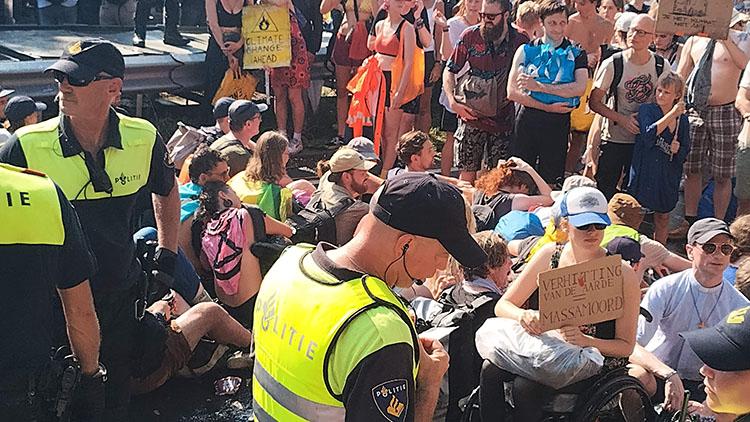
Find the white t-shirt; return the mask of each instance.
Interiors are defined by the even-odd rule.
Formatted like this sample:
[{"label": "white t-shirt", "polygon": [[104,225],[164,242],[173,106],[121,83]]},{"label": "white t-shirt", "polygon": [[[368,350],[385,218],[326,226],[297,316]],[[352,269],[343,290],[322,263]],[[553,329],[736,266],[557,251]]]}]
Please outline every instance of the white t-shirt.
[{"label": "white t-shirt", "polygon": [[9,140],[12,135],[11,134],[7,129],[0,127],[0,147],[1,147]]},{"label": "white t-shirt", "polygon": [[[656,67],[654,55],[651,53],[651,58],[643,65],[637,65],[627,59],[623,60],[623,73],[616,90],[618,113],[627,115],[637,113],[640,105],[653,102],[657,81]],[[603,119],[602,140],[617,143],[631,144],[635,142],[635,135],[618,125],[611,122],[607,119]],[[595,78],[594,87],[602,90],[607,94],[614,78],[614,63],[611,56],[602,63]],[[664,69],[658,79],[663,79],[669,73],[670,65],[665,59]]]},{"label": "white t-shirt", "polygon": [[679,334],[700,329],[699,325],[702,319],[706,328],[719,324],[731,311],[750,304],[742,294],[726,281],[722,281],[721,285],[711,288],[704,288],[695,278],[693,268],[662,278],[651,285],[642,301],[641,306],[650,312],[654,320],[649,324],[642,315],[639,318],[637,342],[666,364],[677,371],[681,378],[698,382],[704,378],[698,372],[703,363]]},{"label": "white t-shirt", "polygon": [[[738,146],[739,149],[743,149],[750,148],[750,122],[744,119],[743,128],[738,138],[739,141]],[[740,84],[740,88],[750,89],[750,71],[745,71],[741,79]]]}]

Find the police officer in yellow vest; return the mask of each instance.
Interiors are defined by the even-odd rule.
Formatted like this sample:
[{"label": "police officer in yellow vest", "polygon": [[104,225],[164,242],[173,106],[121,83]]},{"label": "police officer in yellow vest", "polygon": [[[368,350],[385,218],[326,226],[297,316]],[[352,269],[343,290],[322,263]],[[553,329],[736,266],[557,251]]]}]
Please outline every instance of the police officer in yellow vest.
[{"label": "police officer in yellow vest", "polygon": [[134,305],[137,295],[137,281],[142,272],[136,259],[132,235],[139,227],[133,227],[133,218],[139,213],[138,200],[151,193],[158,230],[157,268],[168,276],[173,274],[175,264],[180,202],[174,172],[166,157],[166,148],[153,125],[146,121],[116,113],[111,106],[121,91],[125,69],[123,56],[111,43],[98,39],[85,39],[68,45],[59,60],[46,70],[54,76],[59,88],[60,116],[18,130],[0,151],[0,161],[45,172],[56,183],[75,207],[84,231],[98,262],[98,270],[91,278],[91,285],[102,334],[101,357],[109,373],[106,385],[106,421],[126,420],[129,398],[130,356],[136,327]]},{"label": "police officer in yellow vest", "polygon": [[406,309],[391,289],[395,287],[410,288],[414,281],[432,276],[437,269],[445,268],[450,253],[464,266],[477,267],[487,259],[485,254],[468,232],[464,201],[458,189],[424,173],[405,173],[388,180],[373,197],[370,213],[364,217],[353,239],[339,248],[323,243],[313,246],[298,245],[287,249],[266,276],[260,288],[255,309],[254,326],[256,357],[253,375],[253,409],[257,421],[309,420],[426,421],[432,419],[442,378],[448,366],[448,357],[440,342],[418,338]]},{"label": "police officer in yellow vest", "polygon": [[0,219],[3,228],[0,233],[0,323],[0,419],[12,421],[49,420],[51,416],[49,411],[59,385],[58,380],[51,375],[50,349],[61,344],[53,328],[62,320],[62,312],[53,306],[55,288],[61,300],[72,352],[76,356],[83,374],[76,396],[86,399],[83,403],[76,401],[70,409],[75,420],[95,419],[97,410],[103,409],[103,372],[99,371],[99,330],[88,279],[94,272],[95,264],[73,207],[50,179],[40,173],[0,163]]}]

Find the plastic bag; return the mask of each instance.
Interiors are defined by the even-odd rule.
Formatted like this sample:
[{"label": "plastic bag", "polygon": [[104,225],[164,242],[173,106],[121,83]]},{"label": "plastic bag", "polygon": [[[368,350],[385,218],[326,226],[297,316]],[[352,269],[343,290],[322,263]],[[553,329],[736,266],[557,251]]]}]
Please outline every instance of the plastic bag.
[{"label": "plastic bag", "polygon": [[236,76],[231,68],[226,71],[221,83],[212,101],[212,104],[222,97],[229,97],[237,99],[251,100],[255,92],[258,80],[248,71],[240,71],[239,77]]},{"label": "plastic bag", "polygon": [[502,369],[556,389],[563,387],[596,375],[603,366],[604,358],[598,350],[592,347],[583,348],[569,344],[556,335],[557,331],[550,331],[538,336],[529,335],[516,321],[505,318],[492,318],[487,320],[477,332],[475,337],[477,349],[481,357],[490,361]]}]

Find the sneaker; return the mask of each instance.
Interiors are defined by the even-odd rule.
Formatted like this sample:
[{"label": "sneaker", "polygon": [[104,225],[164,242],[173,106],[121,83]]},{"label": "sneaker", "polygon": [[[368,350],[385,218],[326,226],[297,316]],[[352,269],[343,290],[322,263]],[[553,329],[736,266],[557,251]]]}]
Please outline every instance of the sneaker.
[{"label": "sneaker", "polygon": [[233,354],[227,358],[227,368],[232,369],[248,369],[253,368],[254,362],[254,356],[248,352],[238,351]]},{"label": "sneaker", "polygon": [[677,227],[669,232],[668,239],[685,239],[689,230],[690,225],[687,220],[683,220],[681,224]]},{"label": "sneaker", "polygon": [[164,44],[180,47],[186,46],[190,41],[190,40],[184,37],[178,33],[170,33],[165,35],[163,40]]},{"label": "sneaker", "polygon": [[329,144],[335,146],[341,146],[346,144],[346,143],[343,137],[337,135],[329,141]]},{"label": "sneaker", "polygon": [[289,142],[288,148],[288,152],[290,155],[294,155],[302,151],[303,149],[303,145],[301,140],[299,140],[292,138]]},{"label": "sneaker", "polygon": [[132,39],[132,45],[138,47],[144,48],[145,46],[145,37],[143,37],[135,33]]}]

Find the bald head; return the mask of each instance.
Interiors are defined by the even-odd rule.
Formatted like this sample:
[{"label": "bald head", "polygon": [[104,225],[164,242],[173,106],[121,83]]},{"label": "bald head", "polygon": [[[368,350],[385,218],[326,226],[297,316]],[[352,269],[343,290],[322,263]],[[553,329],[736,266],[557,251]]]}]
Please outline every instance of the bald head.
[{"label": "bald head", "polygon": [[645,14],[640,14],[632,20],[628,33],[627,38],[628,47],[633,48],[634,51],[638,52],[647,50],[654,40],[654,36],[656,24],[653,18]]}]

